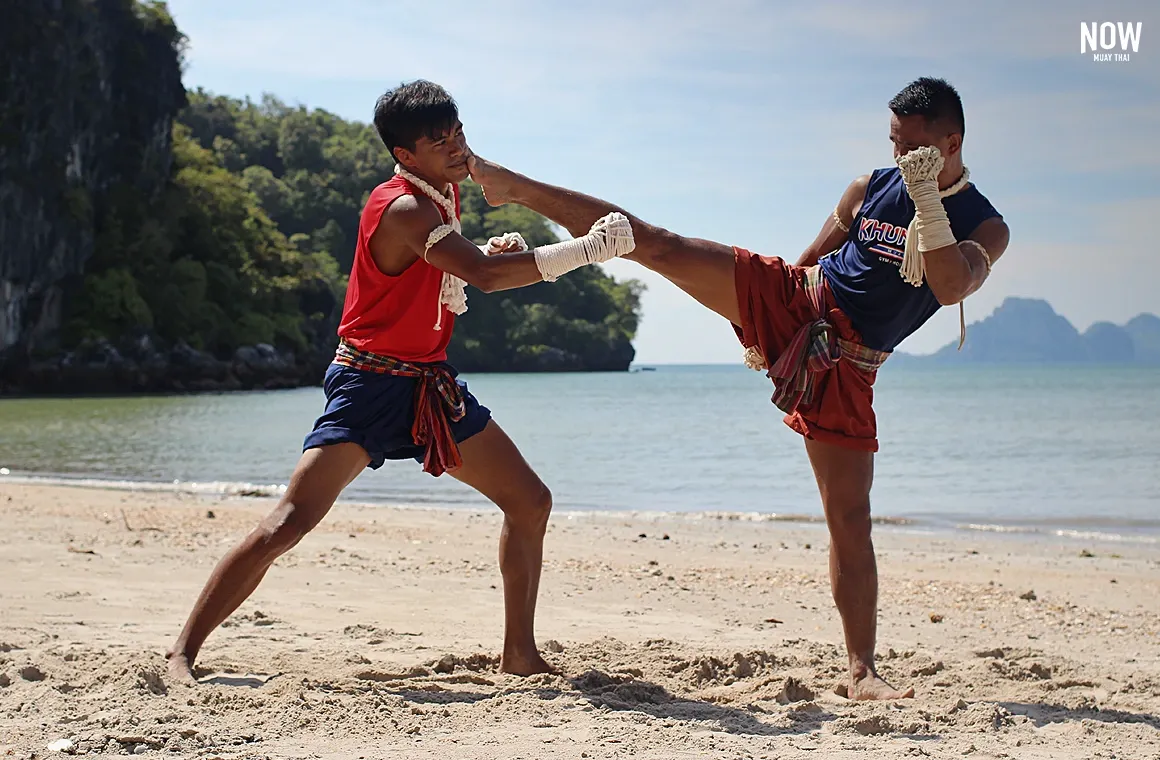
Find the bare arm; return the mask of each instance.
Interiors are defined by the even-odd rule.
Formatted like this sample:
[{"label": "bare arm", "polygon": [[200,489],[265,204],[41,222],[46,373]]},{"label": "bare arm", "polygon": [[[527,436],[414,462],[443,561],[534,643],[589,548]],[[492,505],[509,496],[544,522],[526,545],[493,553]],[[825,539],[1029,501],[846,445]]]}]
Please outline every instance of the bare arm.
[{"label": "bare arm", "polygon": [[[450,233],[427,251],[426,259],[432,266],[455,275],[484,292],[492,292],[525,286],[544,281],[532,251],[486,255],[480,247],[458,233]],[[370,249],[380,269],[386,273],[401,272],[423,255],[429,234],[444,223],[443,217],[431,201],[404,195],[390,207],[370,242]]]},{"label": "bare arm", "polygon": [[[989,268],[983,254],[975,246],[965,241],[928,251],[924,254],[926,278],[928,284],[938,300],[944,306],[957,304],[981,288],[989,273]],[[996,217],[982,222],[967,239],[982,246],[992,266],[1003,254],[1009,243],[1009,228],[1002,218]]]},{"label": "bare arm", "polygon": [[[832,213],[823,224],[818,236],[805,250],[797,262],[798,266],[813,266],[823,256],[839,248],[847,240],[848,233],[839,226]],[[864,175],[852,181],[843,194],[835,210],[843,225],[849,228],[859,210],[868,186],[870,175]]]}]

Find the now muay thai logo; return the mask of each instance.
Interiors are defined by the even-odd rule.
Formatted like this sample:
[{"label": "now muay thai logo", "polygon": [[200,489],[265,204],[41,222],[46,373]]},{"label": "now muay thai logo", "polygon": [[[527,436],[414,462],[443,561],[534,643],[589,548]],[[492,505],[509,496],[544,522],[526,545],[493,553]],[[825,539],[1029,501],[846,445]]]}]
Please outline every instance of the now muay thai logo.
[{"label": "now muay thai logo", "polygon": [[902,263],[908,228],[868,218],[863,218],[859,224],[858,239],[865,246],[867,250],[877,255],[881,261],[898,265]]},{"label": "now muay thai logo", "polygon": [[[1080,22],[1081,54],[1092,53],[1094,62],[1129,62],[1131,54],[1138,52],[1142,29],[1142,22]],[[1131,53],[1127,51],[1131,48]]]}]

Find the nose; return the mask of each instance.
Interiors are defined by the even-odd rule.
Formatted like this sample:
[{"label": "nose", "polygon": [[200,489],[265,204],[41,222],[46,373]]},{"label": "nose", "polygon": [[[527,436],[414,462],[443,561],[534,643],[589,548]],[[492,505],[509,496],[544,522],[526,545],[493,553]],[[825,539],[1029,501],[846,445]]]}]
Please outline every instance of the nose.
[{"label": "nose", "polygon": [[465,136],[461,133],[456,137],[452,146],[452,157],[458,160],[463,158],[467,152],[467,144]]}]

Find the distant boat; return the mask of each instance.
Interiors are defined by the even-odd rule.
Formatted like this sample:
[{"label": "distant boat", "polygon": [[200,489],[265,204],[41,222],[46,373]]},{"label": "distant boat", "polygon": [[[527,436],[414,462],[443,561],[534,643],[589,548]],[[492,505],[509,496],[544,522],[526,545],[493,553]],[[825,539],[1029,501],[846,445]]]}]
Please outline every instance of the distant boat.
[{"label": "distant boat", "polygon": [[630,371],[635,372],[655,372],[657,368],[653,367],[640,367],[638,368],[634,368]]}]

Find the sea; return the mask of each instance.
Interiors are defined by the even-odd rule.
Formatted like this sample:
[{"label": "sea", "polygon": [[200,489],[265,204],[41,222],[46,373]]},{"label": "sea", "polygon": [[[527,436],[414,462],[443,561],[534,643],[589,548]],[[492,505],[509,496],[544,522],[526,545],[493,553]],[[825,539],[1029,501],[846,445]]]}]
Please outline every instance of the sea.
[{"label": "sea", "polygon": [[[950,367],[920,364],[882,368],[875,388],[881,450],[876,458],[872,510],[882,527],[918,531],[1004,533],[1042,540],[1108,541],[1160,546],[1160,369],[1122,366]],[[772,385],[764,375],[739,365],[686,366],[657,365],[620,373],[488,374],[462,376],[554,493],[555,513],[679,513],[696,518],[821,522],[823,511],[801,439],[787,428],[770,400]],[[0,483],[39,482],[222,495],[276,495],[283,490],[324,399],[319,387],[292,390],[113,397],[0,399]],[[342,500],[362,503],[455,508],[491,508],[485,498],[450,477],[432,478],[413,460],[365,471],[347,488]]]}]

